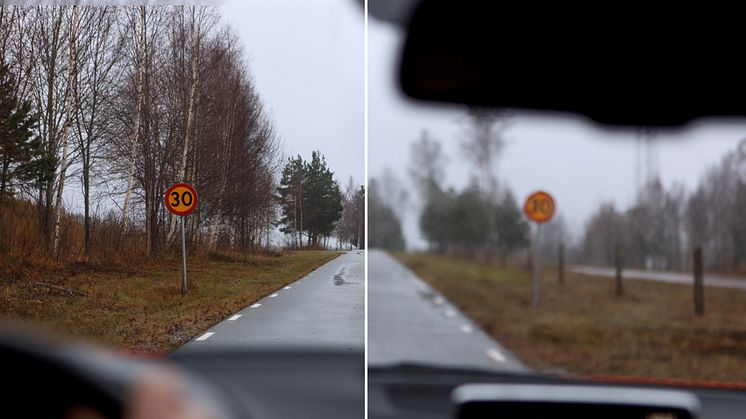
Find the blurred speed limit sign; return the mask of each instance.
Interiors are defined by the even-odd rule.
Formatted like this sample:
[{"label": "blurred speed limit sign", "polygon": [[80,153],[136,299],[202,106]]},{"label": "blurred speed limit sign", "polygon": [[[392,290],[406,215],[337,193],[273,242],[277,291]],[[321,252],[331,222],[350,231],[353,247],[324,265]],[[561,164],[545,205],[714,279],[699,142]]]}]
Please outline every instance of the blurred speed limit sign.
[{"label": "blurred speed limit sign", "polygon": [[166,193],[165,198],[166,206],[171,213],[178,216],[185,216],[190,214],[197,207],[197,193],[194,187],[185,183],[178,183],[171,186]]},{"label": "blurred speed limit sign", "polygon": [[539,224],[547,222],[554,216],[556,207],[553,197],[547,193],[542,191],[538,191],[530,195],[526,200],[524,206],[524,213],[528,219]]}]

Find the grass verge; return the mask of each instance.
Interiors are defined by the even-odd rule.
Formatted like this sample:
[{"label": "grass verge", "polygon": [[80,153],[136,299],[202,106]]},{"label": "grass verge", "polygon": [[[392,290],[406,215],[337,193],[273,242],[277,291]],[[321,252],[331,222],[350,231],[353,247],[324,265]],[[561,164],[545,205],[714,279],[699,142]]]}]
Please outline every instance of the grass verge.
[{"label": "grass verge", "polygon": [[160,353],[174,349],[227,316],[280,288],[302,277],[317,267],[337,257],[341,252],[317,251],[298,251],[276,256],[259,256],[237,259],[226,257],[212,257],[188,260],[189,293],[180,295],[180,258],[154,263],[148,266],[115,270],[77,266],[45,271],[27,272],[23,275],[0,275],[0,313],[6,320],[26,322],[62,335],[139,353]]},{"label": "grass verge", "polygon": [[578,275],[567,273],[564,286],[557,283],[555,272],[545,271],[541,283],[542,300],[539,309],[530,308],[531,274],[522,270],[501,269],[495,266],[443,255],[401,254],[393,255],[406,265],[474,320],[490,335],[503,344],[528,366],[540,370],[552,370],[584,375],[610,375],[653,378],[746,382],[746,292],[725,289],[705,288],[705,317],[694,316],[692,290],[690,286],[641,281],[625,281],[625,296],[615,297],[613,279]]}]

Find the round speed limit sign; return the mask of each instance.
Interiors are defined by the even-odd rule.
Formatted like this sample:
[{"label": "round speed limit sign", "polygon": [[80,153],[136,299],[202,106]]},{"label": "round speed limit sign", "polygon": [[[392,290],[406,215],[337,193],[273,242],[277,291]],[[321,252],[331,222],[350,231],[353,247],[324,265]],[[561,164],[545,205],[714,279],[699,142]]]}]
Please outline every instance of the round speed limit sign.
[{"label": "round speed limit sign", "polygon": [[165,194],[165,202],[166,206],[170,212],[178,216],[184,216],[188,215],[196,208],[198,199],[197,193],[194,187],[185,183],[178,183],[171,186]]},{"label": "round speed limit sign", "polygon": [[524,213],[529,220],[538,223],[544,223],[549,221],[555,213],[556,206],[553,197],[547,193],[542,191],[538,191],[530,195],[526,200],[524,206]]}]

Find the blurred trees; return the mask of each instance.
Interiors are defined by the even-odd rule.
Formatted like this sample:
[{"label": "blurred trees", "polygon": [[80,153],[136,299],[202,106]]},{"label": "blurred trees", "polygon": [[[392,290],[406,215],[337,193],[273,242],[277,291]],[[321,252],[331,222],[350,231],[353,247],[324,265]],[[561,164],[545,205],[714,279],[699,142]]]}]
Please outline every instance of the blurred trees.
[{"label": "blurred trees", "polygon": [[626,211],[618,212],[612,203],[604,203],[586,225],[583,242],[583,262],[610,266],[614,264],[614,259],[617,246],[623,250],[625,265],[653,269],[684,269],[686,258],[684,246],[684,219],[685,215],[683,186],[675,185],[669,191],[665,190],[659,180],[655,179],[639,193],[637,203]]},{"label": "blurred trees", "polygon": [[480,255],[490,258],[496,254],[504,264],[511,253],[528,246],[530,229],[512,193],[507,189],[501,200],[496,202],[481,194],[478,186],[475,182],[460,192],[451,189],[433,194],[426,203],[420,217],[420,228],[431,249],[440,252],[455,252],[475,256]]},{"label": "blurred trees", "polygon": [[373,178],[369,179],[368,200],[369,217],[368,224],[368,243],[371,248],[380,248],[397,251],[404,250],[406,246],[401,227],[399,216],[391,206],[385,202],[384,195],[388,192],[381,190],[378,179]]},{"label": "blurred trees", "polygon": [[708,170],[697,188],[687,199],[685,209],[685,232],[688,237],[687,249],[692,249],[699,245],[703,246],[705,266],[726,270],[743,269],[746,259],[746,247],[742,245],[746,242],[746,220],[743,215],[743,209],[746,204],[746,141],[744,139],[736,150],[724,156],[719,165]]},{"label": "blurred trees", "polygon": [[506,184],[499,188],[495,168],[505,144],[504,134],[509,125],[509,120],[505,114],[497,109],[471,109],[467,114],[461,146],[463,154],[472,164],[474,171],[471,183],[460,192],[452,188],[445,189],[442,184],[446,161],[440,143],[423,131],[422,137],[410,147],[410,172],[423,203],[419,221],[419,227],[431,250],[439,252],[452,252],[484,257],[490,259],[496,256],[505,264],[511,252],[527,247],[529,243],[529,225],[525,220],[512,192]]}]

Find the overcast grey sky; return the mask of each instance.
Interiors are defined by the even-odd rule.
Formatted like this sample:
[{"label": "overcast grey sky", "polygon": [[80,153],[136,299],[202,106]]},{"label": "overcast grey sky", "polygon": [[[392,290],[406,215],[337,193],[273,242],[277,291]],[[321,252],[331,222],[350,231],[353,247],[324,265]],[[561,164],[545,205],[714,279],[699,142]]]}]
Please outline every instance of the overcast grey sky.
[{"label": "overcast grey sky", "polygon": [[[507,145],[498,163],[497,172],[502,185],[509,185],[521,203],[529,193],[541,188],[553,194],[571,232],[577,236],[588,218],[601,202],[614,201],[618,208],[625,208],[633,202],[635,191],[635,130],[611,131],[595,126],[577,118],[518,114],[506,134]],[[433,106],[411,101],[401,95],[395,82],[397,56],[402,38],[400,32],[394,28],[371,19],[368,32],[369,58],[369,176],[378,178],[386,167],[392,168],[401,179],[406,178],[410,142],[419,138],[421,130],[426,129],[442,143],[450,162],[447,172],[447,184],[460,187],[467,183],[472,170],[460,154],[459,139],[463,131],[463,108],[454,106]],[[676,181],[682,183],[691,191],[707,168],[719,162],[723,153],[735,148],[738,142],[746,136],[746,122],[711,121],[676,133],[660,133],[656,148],[658,171],[666,188]],[[404,219],[404,229],[408,244],[418,247],[425,245],[418,231],[416,210],[412,208]]]},{"label": "overcast grey sky", "polygon": [[223,17],[237,32],[246,54],[248,64],[263,102],[271,115],[284,142],[284,151],[289,156],[300,155],[309,160],[312,151],[318,149],[324,154],[331,169],[343,188],[351,175],[359,183],[363,183],[364,173],[364,28],[363,11],[350,0],[317,0],[312,2],[295,0],[226,0],[220,6]]}]

